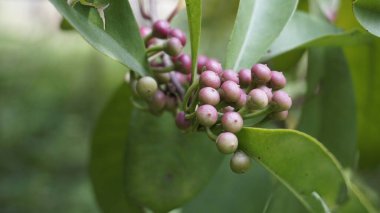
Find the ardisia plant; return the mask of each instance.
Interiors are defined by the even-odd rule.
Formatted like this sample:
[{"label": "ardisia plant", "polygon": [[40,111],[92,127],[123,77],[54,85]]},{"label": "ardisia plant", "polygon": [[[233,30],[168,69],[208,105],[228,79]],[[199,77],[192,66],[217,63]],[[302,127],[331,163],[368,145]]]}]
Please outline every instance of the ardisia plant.
[{"label": "ardisia plant", "polygon": [[[366,41],[372,45],[379,41],[362,30],[342,31],[354,21],[351,6],[360,23],[371,33],[380,36],[379,27],[374,27],[375,20],[380,20],[372,9],[368,12],[368,5],[380,8],[373,0],[357,0],[354,4],[341,2],[346,8],[343,18],[352,16],[349,22],[333,24],[339,9],[328,1],[268,0],[210,1],[192,0],[180,1],[166,19],[157,11],[162,1],[148,1],[104,0],[95,1],[79,0],[72,1],[50,0],[67,20],[95,48],[128,67],[124,82],[105,107],[94,130],[90,160],[90,174],[97,200],[103,212],[167,212],[179,207],[184,212],[377,212],[376,199],[369,199],[367,194],[374,194],[358,177],[357,161],[361,159],[369,161],[364,152],[358,157],[357,138],[367,139],[365,121],[356,122],[356,114],[369,115],[361,108],[376,97],[364,93],[363,82],[371,81],[355,72],[357,88],[352,85],[350,68],[368,73],[374,70],[362,62],[374,63],[367,50],[359,49],[360,54],[347,61],[340,46]],[[227,162],[230,168],[223,163],[224,155],[229,155]],[[136,12],[142,19],[136,22]],[[370,92],[376,88],[371,83]]]}]

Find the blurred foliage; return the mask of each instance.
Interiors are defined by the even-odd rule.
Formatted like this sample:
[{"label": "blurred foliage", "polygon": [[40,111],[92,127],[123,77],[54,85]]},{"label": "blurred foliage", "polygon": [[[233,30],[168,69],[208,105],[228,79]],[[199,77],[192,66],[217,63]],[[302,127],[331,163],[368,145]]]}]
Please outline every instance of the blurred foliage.
[{"label": "blurred foliage", "polygon": [[97,208],[93,197],[87,172],[88,140],[96,116],[112,90],[123,78],[123,67],[98,53],[76,34],[64,34],[58,33],[49,38],[45,38],[38,40],[31,39],[27,41],[15,39],[11,36],[0,35],[0,204],[0,212],[97,212]]}]

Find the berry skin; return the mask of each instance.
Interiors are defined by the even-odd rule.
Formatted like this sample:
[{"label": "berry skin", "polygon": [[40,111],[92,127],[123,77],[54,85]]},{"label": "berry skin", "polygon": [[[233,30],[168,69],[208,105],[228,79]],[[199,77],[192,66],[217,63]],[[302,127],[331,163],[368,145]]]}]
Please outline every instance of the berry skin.
[{"label": "berry skin", "polygon": [[159,20],[155,22],[152,27],[152,32],[153,36],[158,38],[163,39],[167,38],[170,31],[170,25],[167,21],[163,20]]},{"label": "berry skin", "polygon": [[172,37],[176,38],[180,40],[182,45],[185,46],[186,44],[187,39],[185,33],[179,29],[175,29],[177,28],[170,30],[168,34],[168,38],[172,38]]},{"label": "berry skin", "polygon": [[270,81],[271,77],[271,71],[268,67],[267,65],[261,64],[256,64],[252,67],[251,71],[254,82],[260,85],[266,84],[266,83]]},{"label": "berry skin", "polygon": [[166,84],[170,82],[170,74],[168,73],[154,73],[154,76],[158,83],[161,84]]},{"label": "berry skin", "polygon": [[203,69],[205,66],[208,60],[208,58],[207,57],[203,55],[199,55],[197,59],[197,71],[199,75],[203,70]]},{"label": "berry skin", "polygon": [[232,70],[225,70],[222,74],[221,78],[223,82],[228,81],[226,80],[230,80],[238,84],[239,84],[239,78],[237,73]]},{"label": "berry skin", "polygon": [[223,95],[223,99],[228,102],[235,102],[239,100],[241,94],[241,90],[238,84],[232,81],[229,80],[225,82],[221,85],[221,87]]},{"label": "berry skin", "polygon": [[174,72],[174,76],[181,85],[185,85],[189,83],[187,77],[188,76],[179,72]]},{"label": "berry skin", "polygon": [[271,74],[271,79],[269,83],[269,86],[274,90],[278,90],[284,88],[286,84],[286,79],[282,72],[274,71],[272,71]]},{"label": "berry skin", "polygon": [[282,121],[286,119],[288,115],[288,111],[282,111],[280,112],[275,112],[271,114],[271,118],[275,120]]},{"label": "berry skin", "polygon": [[238,146],[238,139],[233,133],[227,132],[223,132],[217,137],[216,142],[217,147],[220,152],[224,154],[230,154],[235,152]]},{"label": "berry skin", "polygon": [[272,102],[273,110],[276,112],[284,111],[289,110],[292,104],[292,100],[287,93],[281,90],[280,90],[273,92]]},{"label": "berry skin", "polygon": [[214,72],[209,70],[201,73],[200,78],[200,82],[201,86],[206,87],[211,87],[215,89],[219,88],[221,83],[220,77]]},{"label": "berry skin", "polygon": [[235,109],[231,106],[227,106],[222,109],[223,113],[229,112],[233,112]]},{"label": "berry skin", "polygon": [[143,98],[149,100],[156,92],[158,88],[157,82],[156,82],[154,78],[147,76],[146,76],[139,79],[136,86],[136,89],[139,95]]},{"label": "berry skin", "polygon": [[177,56],[181,54],[183,47],[180,40],[176,38],[169,38],[165,44],[164,49],[164,50],[168,55],[173,56]]},{"label": "berry skin", "polygon": [[251,161],[250,157],[245,154],[245,153],[241,151],[237,151],[232,157],[230,163],[230,167],[232,171],[239,174],[244,173],[249,169],[251,165]]},{"label": "berry skin", "polygon": [[166,101],[165,109],[172,112],[176,110],[177,106],[177,101],[175,97],[171,96],[167,96]]},{"label": "berry skin", "polygon": [[153,30],[149,27],[144,27],[144,26],[140,28],[139,31],[142,38],[144,38],[148,36],[152,31]]},{"label": "berry skin", "polygon": [[240,131],[242,129],[243,125],[243,120],[241,116],[238,112],[227,112],[223,114],[221,121],[222,125],[225,130],[229,132],[236,133]]},{"label": "berry skin", "polygon": [[236,103],[236,106],[239,108],[241,108],[245,106],[247,101],[247,96],[244,91],[242,91],[238,100]]},{"label": "berry skin", "polygon": [[247,69],[241,69],[238,74],[240,85],[243,87],[245,87],[249,86],[252,82],[252,77],[251,70]]},{"label": "berry skin", "polygon": [[203,87],[199,92],[199,99],[202,105],[203,104],[207,104],[215,106],[216,105],[220,102],[220,97],[218,91],[211,87]]},{"label": "berry skin", "polygon": [[263,90],[266,94],[268,98],[268,102],[269,102],[271,101],[273,96],[272,91],[272,89],[266,86],[263,85],[257,88]]},{"label": "berry skin", "polygon": [[161,90],[157,90],[151,99],[150,98],[149,105],[150,109],[155,112],[160,112],[164,109],[166,102],[166,95]]},{"label": "berry skin", "polygon": [[216,73],[220,76],[222,74],[223,70],[221,65],[217,60],[213,59],[210,59],[206,62],[205,67],[206,65],[206,70],[210,70],[215,72]]},{"label": "berry skin", "polygon": [[173,59],[175,65],[175,69],[180,72],[184,74],[189,74],[191,71],[191,59],[189,55],[186,54],[182,54],[177,57],[173,58]]},{"label": "berry skin", "polygon": [[191,121],[186,119],[185,114],[186,113],[182,111],[178,113],[175,120],[176,125],[179,129],[184,130],[188,129],[191,125]]},{"label": "berry skin", "polygon": [[203,105],[199,106],[196,112],[196,116],[199,123],[204,126],[206,127],[210,127],[214,125],[217,121],[218,117],[218,113],[214,106],[206,104],[207,105]]},{"label": "berry skin", "polygon": [[259,89],[254,89],[250,91],[247,98],[247,102],[246,105],[248,109],[252,109],[254,110],[261,109],[265,108],[268,104],[268,98],[266,94],[263,90]]}]

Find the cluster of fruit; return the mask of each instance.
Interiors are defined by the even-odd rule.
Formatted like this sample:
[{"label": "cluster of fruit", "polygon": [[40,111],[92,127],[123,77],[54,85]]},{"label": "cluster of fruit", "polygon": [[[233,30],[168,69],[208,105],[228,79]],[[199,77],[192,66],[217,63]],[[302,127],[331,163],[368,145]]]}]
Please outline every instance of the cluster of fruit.
[{"label": "cluster of fruit", "polygon": [[143,27],[139,30],[144,39],[148,54],[150,67],[153,72],[152,76],[135,77],[133,87],[137,95],[146,102],[149,110],[155,114],[160,114],[166,109],[176,114],[175,122],[178,128],[187,131],[205,131],[210,138],[215,141],[218,149],[221,153],[228,154],[234,153],[231,160],[231,169],[237,173],[244,173],[249,167],[251,162],[249,157],[243,152],[238,149],[238,138],[236,134],[243,128],[245,120],[257,118],[264,120],[270,119],[283,120],[287,117],[292,101],[288,94],[282,90],[286,84],[286,77],[280,72],[271,70],[266,64],[256,64],[250,69],[242,69],[237,72],[228,69],[224,70],[218,61],[204,56],[199,56],[197,62],[197,72],[195,76],[190,75],[192,62],[190,57],[182,51],[186,43],[186,36],[180,29],[172,29],[167,21],[155,21],[152,28]]}]

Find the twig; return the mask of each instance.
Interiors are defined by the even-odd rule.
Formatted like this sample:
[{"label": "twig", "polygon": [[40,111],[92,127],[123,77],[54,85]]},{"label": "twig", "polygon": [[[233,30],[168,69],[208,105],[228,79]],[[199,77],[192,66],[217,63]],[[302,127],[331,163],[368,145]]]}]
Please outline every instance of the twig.
[{"label": "twig", "polygon": [[176,6],[168,17],[167,20],[169,22],[173,21],[172,20],[179,11],[181,8],[182,4],[181,1],[183,0],[178,0],[178,1]]},{"label": "twig", "polygon": [[176,77],[174,72],[171,72],[170,74],[170,78],[172,83],[175,87],[181,100],[183,100],[185,92],[183,88]]},{"label": "twig", "polygon": [[140,0],[138,1],[139,5],[140,13],[143,18],[147,20],[151,21],[152,19],[150,15],[146,13],[144,6],[144,0]]}]

